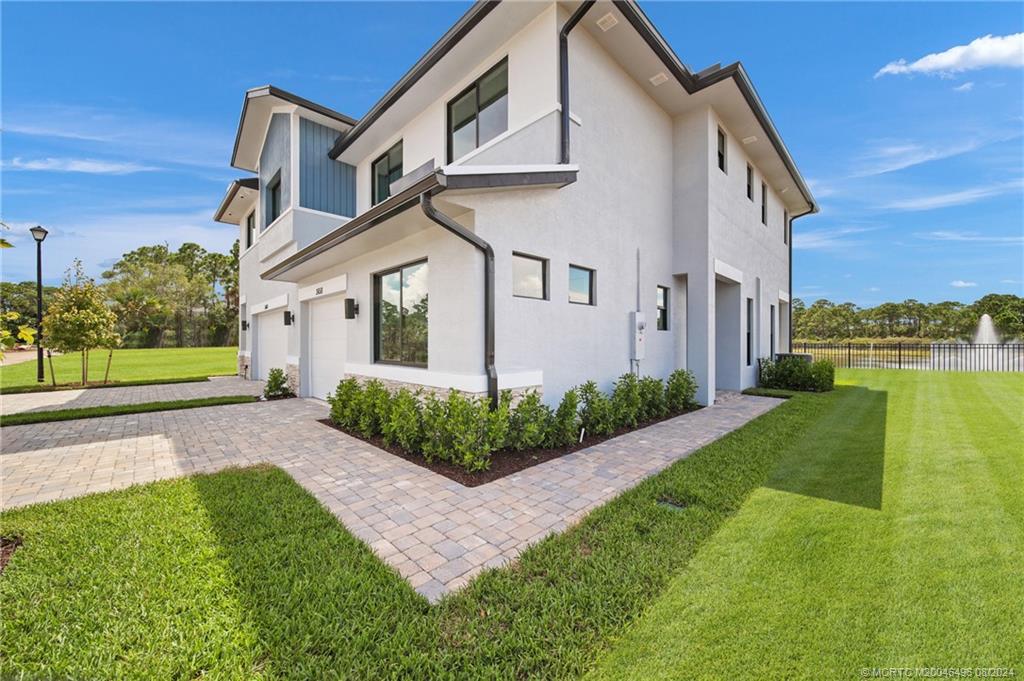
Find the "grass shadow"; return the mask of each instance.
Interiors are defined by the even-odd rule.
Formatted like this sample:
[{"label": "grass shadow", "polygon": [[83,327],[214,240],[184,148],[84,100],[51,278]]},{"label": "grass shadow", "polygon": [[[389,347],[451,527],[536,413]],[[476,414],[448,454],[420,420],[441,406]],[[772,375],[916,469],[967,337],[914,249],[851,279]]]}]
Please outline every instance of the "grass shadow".
[{"label": "grass shadow", "polygon": [[839,386],[837,407],[813,424],[777,465],[764,486],[773,489],[876,510],[882,509],[887,408],[888,396],[886,391],[872,390],[859,386]]}]

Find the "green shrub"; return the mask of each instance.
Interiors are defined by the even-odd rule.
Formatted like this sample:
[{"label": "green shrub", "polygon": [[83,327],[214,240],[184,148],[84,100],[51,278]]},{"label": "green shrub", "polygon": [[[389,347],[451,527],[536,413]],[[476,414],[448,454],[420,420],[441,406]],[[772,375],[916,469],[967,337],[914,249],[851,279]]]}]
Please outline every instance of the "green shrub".
[{"label": "green shrub", "polygon": [[588,435],[601,436],[611,434],[615,429],[615,420],[611,402],[605,394],[600,391],[594,381],[589,381],[578,388],[581,405],[580,412],[581,425]]},{"label": "green shrub", "polygon": [[697,388],[697,382],[691,371],[679,369],[672,372],[668,378],[665,397],[668,409],[672,414],[696,408],[698,406],[695,399]]},{"label": "green shrub", "polygon": [[370,438],[382,433],[383,424],[387,421],[390,415],[391,395],[380,380],[373,379],[365,384],[357,428],[363,437]]},{"label": "green shrub", "polygon": [[507,395],[501,399],[497,408],[492,411],[486,399],[466,396],[452,389],[446,400],[440,400],[432,394],[427,395],[422,409],[423,437],[421,451],[428,460],[440,459],[459,465],[469,472],[484,470],[489,467],[492,452],[503,447],[508,434],[510,409]]},{"label": "green shrub", "polygon": [[509,426],[508,447],[516,451],[535,448],[542,446],[549,431],[553,415],[551,409],[543,404],[539,395],[536,391],[531,390],[524,395],[511,413]]},{"label": "green shrub", "polygon": [[348,430],[356,430],[358,426],[359,416],[362,410],[363,388],[355,378],[347,378],[339,382],[333,396],[327,398],[330,405],[330,419],[335,425]]},{"label": "green shrub", "polygon": [[650,376],[639,379],[638,389],[640,397],[640,407],[639,420],[643,422],[661,418],[667,414],[667,407],[665,385],[660,379]]},{"label": "green shrub", "polygon": [[382,433],[385,441],[392,445],[396,444],[407,451],[414,452],[419,449],[423,435],[423,426],[420,402],[417,395],[406,388],[402,388],[392,397],[389,415],[382,425]]},{"label": "green shrub", "polygon": [[641,399],[638,378],[632,373],[625,373],[614,384],[611,401],[614,424],[616,428],[628,427],[635,428],[639,420],[641,408]]},{"label": "green shrub", "polygon": [[449,435],[446,425],[447,404],[432,393],[427,393],[423,402],[421,413],[422,434],[421,438],[420,451],[429,462],[435,459],[447,460],[450,449]]},{"label": "green shrub", "polygon": [[263,394],[266,399],[274,399],[295,396],[288,383],[285,373],[281,368],[271,368],[268,374]]},{"label": "green shrub", "polygon": [[580,432],[579,407],[579,397],[576,389],[570,389],[564,394],[561,402],[550,422],[545,438],[545,446],[550,447],[568,447],[578,442]]},{"label": "green shrub", "polygon": [[783,357],[777,361],[766,358],[759,360],[759,384],[761,388],[821,392],[831,391],[834,387],[834,365],[828,359],[809,362],[799,357]]}]

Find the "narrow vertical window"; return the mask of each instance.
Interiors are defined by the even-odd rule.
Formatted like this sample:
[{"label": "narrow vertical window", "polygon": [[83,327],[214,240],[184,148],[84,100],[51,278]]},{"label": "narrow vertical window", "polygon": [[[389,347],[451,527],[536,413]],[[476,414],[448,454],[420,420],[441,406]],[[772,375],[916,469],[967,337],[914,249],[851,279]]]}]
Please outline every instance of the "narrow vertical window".
[{"label": "narrow vertical window", "polygon": [[281,215],[282,207],[282,198],[281,175],[279,170],[270,183],[267,190],[266,207],[266,217],[263,227],[264,229],[275,221]]},{"label": "narrow vertical window", "polygon": [[788,245],[789,241],[789,226],[790,222],[789,218],[788,211],[784,211],[783,230],[783,236],[784,244]]},{"label": "narrow vertical window", "polygon": [[591,305],[595,305],[595,271],[590,269],[574,265],[569,265],[569,302],[578,304]]},{"label": "narrow vertical window", "polygon": [[390,184],[402,177],[403,169],[403,144],[401,140],[373,162],[371,167],[372,179],[372,204],[374,205],[390,197]]},{"label": "narrow vertical window", "polygon": [[246,228],[245,247],[246,249],[250,248],[253,244],[255,232],[255,210],[250,212],[246,218]]},{"label": "narrow vertical window", "polygon": [[669,330],[669,288],[662,286],[657,286],[657,299],[656,303],[657,315],[657,321],[656,326],[657,330]]},{"label": "narrow vertical window", "polygon": [[761,221],[763,225],[767,225],[767,186],[763,181],[761,184]]},{"label": "narrow vertical window", "polygon": [[746,169],[746,189],[747,197],[752,203],[754,200],[753,170],[750,164],[747,164]]},{"label": "narrow vertical window", "polygon": [[717,154],[718,166],[723,172],[727,172],[726,165],[726,134],[720,129],[717,130]]},{"label": "narrow vertical window", "polygon": [[774,359],[776,352],[776,306],[771,304],[770,309],[770,359]]},{"label": "narrow vertical window", "polygon": [[428,355],[428,322],[427,261],[423,261],[378,274],[374,278],[375,318],[375,342],[374,353],[376,362],[426,367]]},{"label": "narrow vertical window", "polygon": [[752,298],[747,298],[746,305],[746,365],[751,367],[753,356],[753,333],[754,307]]}]

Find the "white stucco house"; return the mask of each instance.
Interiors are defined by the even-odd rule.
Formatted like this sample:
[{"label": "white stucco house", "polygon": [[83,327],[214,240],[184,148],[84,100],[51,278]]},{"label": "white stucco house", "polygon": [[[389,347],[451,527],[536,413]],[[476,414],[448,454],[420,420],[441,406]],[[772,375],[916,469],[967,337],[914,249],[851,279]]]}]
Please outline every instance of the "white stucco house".
[{"label": "white stucco house", "polygon": [[757,358],[790,349],[791,221],[818,208],[740,63],[693,72],[682,63],[632,0],[591,2],[478,2],[359,120],[268,85],[246,92],[231,163],[248,175],[230,185],[215,218],[240,227],[240,374],[263,379],[271,367],[285,368],[299,394],[323,398],[346,375],[489,395],[505,389],[540,388],[547,403],[556,403],[566,389],[592,378],[605,388],[627,370],[665,378],[674,368],[690,368],[700,382],[699,401],[713,403],[716,389],[741,389],[755,384]]}]

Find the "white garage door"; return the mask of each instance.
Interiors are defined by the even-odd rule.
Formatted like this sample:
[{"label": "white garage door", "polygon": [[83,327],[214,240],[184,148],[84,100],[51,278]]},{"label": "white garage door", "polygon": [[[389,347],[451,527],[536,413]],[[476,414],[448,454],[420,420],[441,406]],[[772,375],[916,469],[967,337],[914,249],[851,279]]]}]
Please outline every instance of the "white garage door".
[{"label": "white garage door", "polygon": [[309,304],[310,356],[310,396],[322,399],[333,393],[343,376],[346,353],[346,329],[344,316],[343,297],[336,296],[326,299],[313,301]]},{"label": "white garage door", "polygon": [[287,332],[289,327],[284,326],[283,310],[265,312],[255,317],[257,328],[256,340],[257,364],[255,377],[265,381],[271,368],[279,368],[285,371],[287,348]]}]

